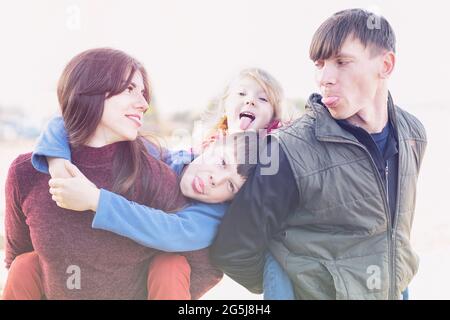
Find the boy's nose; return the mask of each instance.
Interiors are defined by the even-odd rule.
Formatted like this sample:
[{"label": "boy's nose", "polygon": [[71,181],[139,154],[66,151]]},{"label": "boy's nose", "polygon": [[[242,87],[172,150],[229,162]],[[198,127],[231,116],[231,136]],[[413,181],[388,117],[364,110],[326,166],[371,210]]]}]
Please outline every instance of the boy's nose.
[{"label": "boy's nose", "polygon": [[219,174],[210,175],[210,182],[212,187],[216,187],[222,184],[227,178],[226,174],[218,173]]}]

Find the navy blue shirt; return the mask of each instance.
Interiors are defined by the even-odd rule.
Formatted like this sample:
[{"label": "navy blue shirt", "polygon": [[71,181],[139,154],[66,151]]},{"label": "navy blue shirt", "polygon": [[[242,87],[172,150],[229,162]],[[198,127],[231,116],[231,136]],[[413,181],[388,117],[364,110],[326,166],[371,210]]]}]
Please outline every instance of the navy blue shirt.
[{"label": "navy blue shirt", "polygon": [[388,140],[389,135],[391,130],[390,131],[390,127],[387,123],[386,125],[382,130],[380,133],[377,133],[371,134],[371,136],[376,144],[381,154],[384,154]]},{"label": "navy blue shirt", "polygon": [[387,195],[392,224],[394,223],[397,197],[398,175],[398,147],[397,138],[391,122],[390,120],[380,133],[370,134],[363,129],[350,124],[345,120],[338,120],[337,123],[344,129],[354,135],[357,140],[367,148],[379,172],[381,178],[384,184],[385,192]]}]

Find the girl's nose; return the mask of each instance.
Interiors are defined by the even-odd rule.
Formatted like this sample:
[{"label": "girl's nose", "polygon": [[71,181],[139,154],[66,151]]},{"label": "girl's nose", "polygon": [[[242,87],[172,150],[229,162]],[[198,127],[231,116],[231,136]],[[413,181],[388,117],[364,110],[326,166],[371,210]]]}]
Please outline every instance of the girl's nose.
[{"label": "girl's nose", "polygon": [[254,104],[253,100],[247,100],[246,103],[246,105],[249,105],[254,106]]}]

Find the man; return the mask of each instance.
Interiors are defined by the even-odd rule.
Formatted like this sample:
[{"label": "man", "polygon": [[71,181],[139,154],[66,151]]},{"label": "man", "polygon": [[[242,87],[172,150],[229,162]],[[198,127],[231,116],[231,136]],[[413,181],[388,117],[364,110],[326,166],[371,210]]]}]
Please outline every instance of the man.
[{"label": "man", "polygon": [[280,144],[279,171],[274,175],[262,175],[260,164],[234,200],[224,218],[212,249],[212,259],[226,274],[253,292],[261,293],[265,251],[269,250],[287,273],[293,284],[296,299],[399,299],[418,269],[418,258],[411,248],[410,235],[414,212],[416,183],[426,144],[425,130],[417,119],[395,105],[388,89],[388,80],[395,67],[395,34],[386,19],[360,9],[352,9],[336,13],[324,22],[315,33],[310,48],[310,57],[316,66],[316,80],[322,95],[314,94],[309,98],[304,116],[272,137],[271,142]]}]

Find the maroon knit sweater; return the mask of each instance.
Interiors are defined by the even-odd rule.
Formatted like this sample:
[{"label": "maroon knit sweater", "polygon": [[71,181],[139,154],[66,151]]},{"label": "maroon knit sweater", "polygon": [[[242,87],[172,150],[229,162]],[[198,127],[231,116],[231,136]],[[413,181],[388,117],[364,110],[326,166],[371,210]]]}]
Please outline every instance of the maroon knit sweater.
[{"label": "maroon knit sweater", "polygon": [[[38,172],[31,165],[31,153],[18,156],[10,167],[6,183],[6,207],[5,218],[6,240],[6,256],[5,260],[7,269],[18,254],[35,250],[40,258],[45,295],[49,299],[147,299],[146,283],[149,261],[158,251],[140,245],[125,237],[107,231],[90,228],[94,216],[91,211],[77,212],[60,208],[51,199],[48,186],[49,176]],[[72,161],[97,187],[112,190],[112,164],[115,155],[123,149],[124,141],[99,148],[95,148],[83,146],[72,150]],[[155,194],[150,202],[144,205],[168,211],[181,207],[186,204],[186,200],[181,193],[176,176],[168,166],[148,155],[151,175],[149,190]],[[207,249],[185,254],[191,265],[191,290],[192,298],[198,298],[221,279],[222,273],[210,265]],[[70,285],[75,268],[80,271],[80,289]]]}]

